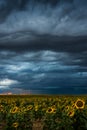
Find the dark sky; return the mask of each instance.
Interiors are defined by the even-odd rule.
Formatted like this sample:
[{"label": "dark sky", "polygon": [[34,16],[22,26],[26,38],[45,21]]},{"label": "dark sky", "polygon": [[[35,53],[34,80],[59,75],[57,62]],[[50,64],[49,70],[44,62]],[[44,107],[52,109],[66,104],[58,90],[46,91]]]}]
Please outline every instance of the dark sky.
[{"label": "dark sky", "polygon": [[28,92],[26,93],[41,94],[87,94],[87,0],[0,0],[0,93],[8,92],[17,93],[23,93]]}]

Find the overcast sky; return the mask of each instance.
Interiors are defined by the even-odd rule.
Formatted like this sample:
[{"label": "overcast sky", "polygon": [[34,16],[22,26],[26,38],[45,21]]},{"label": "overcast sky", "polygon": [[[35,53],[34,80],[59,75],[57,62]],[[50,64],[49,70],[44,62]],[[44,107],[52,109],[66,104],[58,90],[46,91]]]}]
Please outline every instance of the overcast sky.
[{"label": "overcast sky", "polygon": [[0,93],[8,92],[17,93],[17,94],[26,92],[34,94],[87,94],[87,36],[87,0],[0,0]]}]

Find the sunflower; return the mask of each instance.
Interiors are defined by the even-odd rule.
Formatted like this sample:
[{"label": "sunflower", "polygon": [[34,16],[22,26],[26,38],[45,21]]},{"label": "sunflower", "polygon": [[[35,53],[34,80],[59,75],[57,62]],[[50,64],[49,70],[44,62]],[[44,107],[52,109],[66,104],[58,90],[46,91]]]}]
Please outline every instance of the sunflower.
[{"label": "sunflower", "polygon": [[67,105],[65,108],[65,109],[67,112],[70,108],[71,107]]},{"label": "sunflower", "polygon": [[75,104],[73,102],[72,107],[73,108],[75,108]]},{"label": "sunflower", "polygon": [[32,110],[33,106],[32,105],[28,105],[30,106],[27,106],[26,110],[29,111],[27,110]]},{"label": "sunflower", "polygon": [[22,113],[26,112],[26,108],[24,107],[22,107],[19,112]]},{"label": "sunflower", "polygon": [[49,107],[46,112],[47,113],[56,113],[56,109],[52,107]]},{"label": "sunflower", "polygon": [[71,117],[73,117],[75,113],[74,110],[72,110],[68,112],[68,115]]},{"label": "sunflower", "polygon": [[16,128],[20,125],[18,124],[20,123],[16,122],[12,124],[12,127]]},{"label": "sunflower", "polygon": [[85,104],[85,103],[82,99],[78,99],[75,103],[75,107],[78,109],[83,109]]},{"label": "sunflower", "polygon": [[56,113],[56,108],[53,108],[53,113]]},{"label": "sunflower", "polygon": [[37,104],[35,107],[35,111],[38,111],[39,108]]},{"label": "sunflower", "polygon": [[15,107],[11,109],[10,112],[10,113],[14,113],[13,114],[18,112],[19,108],[17,107]]},{"label": "sunflower", "polygon": [[4,108],[1,104],[0,106],[0,111],[3,112],[4,110]]}]

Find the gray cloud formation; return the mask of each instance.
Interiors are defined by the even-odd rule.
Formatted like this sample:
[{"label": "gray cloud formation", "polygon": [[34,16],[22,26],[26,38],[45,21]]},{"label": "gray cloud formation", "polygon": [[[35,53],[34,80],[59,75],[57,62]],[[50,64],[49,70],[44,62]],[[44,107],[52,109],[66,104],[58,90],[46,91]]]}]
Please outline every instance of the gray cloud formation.
[{"label": "gray cloud formation", "polygon": [[86,92],[87,76],[87,67],[83,64],[82,66],[79,64],[83,63],[83,60],[82,58],[77,55],[79,54],[77,54],[74,56],[64,52],[43,51],[33,52],[23,52],[19,53],[7,51],[1,51],[0,54],[0,78],[1,83],[7,79],[13,83],[16,81],[16,84],[10,84],[9,89],[7,89],[7,85],[3,84],[4,86],[2,88],[2,85],[0,87],[5,90],[9,90],[13,92],[14,90],[14,88],[16,92],[18,88],[20,91],[18,92],[22,92],[26,90],[33,93],[56,93],[61,92],[59,93],[64,93],[64,89],[66,93],[72,93],[71,89],[72,91],[73,89],[73,93],[84,93]]},{"label": "gray cloud formation", "polygon": [[[62,0],[54,2],[53,0],[51,1],[48,0],[47,2],[43,0],[44,1],[39,0],[35,1],[27,0],[23,1],[23,0],[14,1],[8,0],[4,0],[4,2],[2,2],[2,0],[0,0],[1,2],[1,8],[3,4],[4,6],[5,7],[2,7],[6,9],[6,11],[9,10],[8,12],[10,12],[8,16],[9,17],[6,17],[5,21],[0,24],[0,33],[10,33],[20,31],[24,31],[35,32],[38,34],[48,34],[60,36],[64,36],[68,35],[72,36],[87,35],[87,9],[86,11],[87,5],[87,1],[85,0],[70,0],[72,1],[66,0],[68,1]],[[22,10],[18,10],[23,4],[24,6]],[[0,19],[2,19],[3,16],[4,18],[4,14],[2,14]],[[6,2],[6,5],[3,3]],[[1,9],[3,10],[5,9]]]},{"label": "gray cloud formation", "polygon": [[50,93],[55,94],[62,93],[75,93],[79,94],[83,93],[87,93],[87,64],[87,36],[86,38],[87,32],[87,0],[54,0],[4,0],[0,0],[0,92],[7,91],[11,91],[15,93],[21,93],[25,91],[25,90],[32,93]]}]

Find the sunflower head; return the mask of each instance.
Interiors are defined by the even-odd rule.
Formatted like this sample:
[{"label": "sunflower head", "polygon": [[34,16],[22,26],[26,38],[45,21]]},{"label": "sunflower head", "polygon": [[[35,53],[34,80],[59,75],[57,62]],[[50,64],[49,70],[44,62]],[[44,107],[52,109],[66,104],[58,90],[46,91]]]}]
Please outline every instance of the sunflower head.
[{"label": "sunflower head", "polygon": [[14,113],[13,114],[18,112],[19,108],[17,107],[15,107],[11,109],[10,112],[10,113]]},{"label": "sunflower head", "polygon": [[73,108],[75,108],[75,104],[73,102],[72,107]]},{"label": "sunflower head", "polygon": [[52,108],[48,108],[46,112],[47,113],[52,113]]},{"label": "sunflower head", "polygon": [[1,104],[0,106],[0,111],[3,112],[4,110],[4,108]]},{"label": "sunflower head", "polygon": [[53,113],[56,113],[56,108],[53,108]]},{"label": "sunflower head", "polygon": [[65,108],[65,109],[67,112],[70,108],[71,107],[67,105]]},{"label": "sunflower head", "polygon": [[52,107],[49,107],[46,112],[47,113],[56,113],[56,109]]},{"label": "sunflower head", "polygon": [[27,112],[29,110],[32,110],[33,106],[31,105],[30,104],[27,108]]},{"label": "sunflower head", "polygon": [[68,112],[68,115],[71,117],[73,117],[75,113],[74,110],[72,110]]},{"label": "sunflower head", "polygon": [[78,99],[75,103],[75,107],[78,109],[83,109],[85,104],[85,103],[82,99]]},{"label": "sunflower head", "polygon": [[34,111],[38,111],[39,107],[37,104],[34,109],[36,110]]},{"label": "sunflower head", "polygon": [[12,124],[12,127],[16,128],[20,125],[18,124],[20,123],[16,122]]}]

